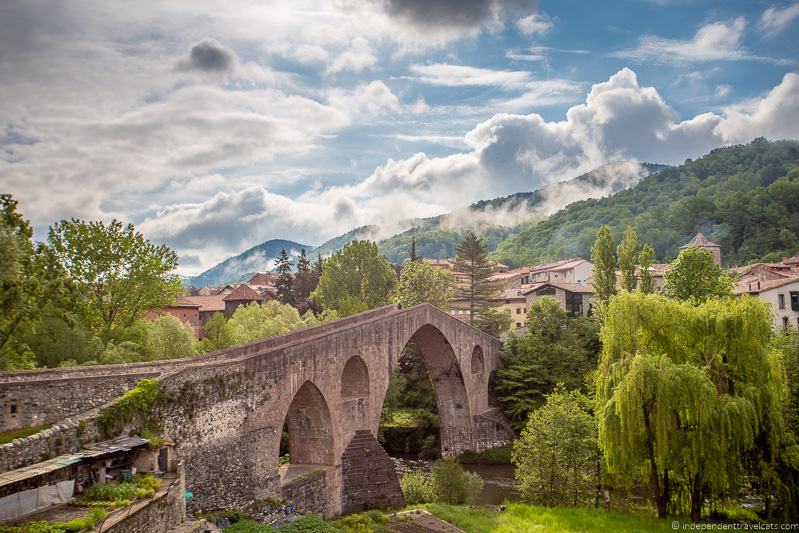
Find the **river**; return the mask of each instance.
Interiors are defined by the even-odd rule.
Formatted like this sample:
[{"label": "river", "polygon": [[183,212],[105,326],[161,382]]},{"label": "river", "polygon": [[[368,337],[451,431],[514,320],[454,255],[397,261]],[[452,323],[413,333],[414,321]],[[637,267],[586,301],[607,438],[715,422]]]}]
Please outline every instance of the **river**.
[{"label": "river", "polygon": [[[505,464],[498,465],[464,464],[464,468],[479,475],[484,483],[483,489],[473,505],[497,505],[507,501],[519,501],[519,496],[515,486],[515,480],[513,474],[513,466]],[[398,476],[410,471],[421,470],[428,472],[435,461],[392,455],[392,460],[394,461]]]}]

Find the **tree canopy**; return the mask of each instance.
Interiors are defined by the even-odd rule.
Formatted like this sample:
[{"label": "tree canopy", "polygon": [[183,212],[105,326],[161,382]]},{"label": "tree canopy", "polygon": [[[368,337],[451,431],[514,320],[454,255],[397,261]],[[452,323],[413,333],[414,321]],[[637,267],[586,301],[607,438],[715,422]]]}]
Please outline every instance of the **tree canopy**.
[{"label": "tree canopy", "polygon": [[406,308],[421,303],[429,303],[445,311],[449,310],[454,293],[454,279],[451,272],[420,261],[407,261],[402,267],[400,278],[393,297],[394,301]]},{"label": "tree canopy", "polygon": [[714,263],[712,253],[705,248],[689,247],[681,252],[666,272],[662,291],[664,295],[680,300],[690,300],[696,302],[701,302],[713,297],[731,296],[733,285],[731,277],[724,273],[720,267]]},{"label": "tree canopy", "polygon": [[82,297],[76,302],[87,325],[95,332],[128,327],[144,317],[146,311],[172,305],[182,290],[180,280],[172,274],[178,263],[177,255],[165,245],[156,245],[148,241],[130,225],[124,225],[116,219],[107,224],[100,222],[86,222],[74,219],[60,222],[50,228],[48,242],[58,262],[64,269]]},{"label": "tree canopy", "polygon": [[334,310],[342,317],[388,304],[391,292],[397,281],[396,273],[387,260],[379,254],[377,247],[372,241],[352,241],[325,261],[319,283],[312,295],[324,308]]}]

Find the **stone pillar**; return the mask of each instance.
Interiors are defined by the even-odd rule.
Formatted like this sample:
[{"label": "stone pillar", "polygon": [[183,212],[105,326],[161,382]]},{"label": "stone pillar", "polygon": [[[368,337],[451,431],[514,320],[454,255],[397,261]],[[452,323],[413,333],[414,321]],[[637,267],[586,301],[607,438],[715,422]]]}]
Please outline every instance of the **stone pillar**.
[{"label": "stone pillar", "polygon": [[400,508],[404,506],[405,502],[393,462],[369,430],[358,430],[345,450],[342,459],[342,513],[352,513],[372,509]]}]

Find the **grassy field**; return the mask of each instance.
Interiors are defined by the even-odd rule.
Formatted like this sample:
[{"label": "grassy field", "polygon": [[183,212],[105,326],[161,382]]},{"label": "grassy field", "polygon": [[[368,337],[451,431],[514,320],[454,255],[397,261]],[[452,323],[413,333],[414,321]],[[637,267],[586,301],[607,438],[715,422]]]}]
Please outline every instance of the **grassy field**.
[{"label": "grassy field", "polygon": [[626,513],[582,508],[550,508],[524,504],[510,504],[504,512],[496,512],[486,509],[471,509],[467,507],[438,504],[428,504],[423,507],[436,516],[470,533],[496,532],[501,533],[535,532],[548,533],[575,533],[610,532],[627,533],[650,532],[672,532],[672,520],[659,520],[655,518]]}]

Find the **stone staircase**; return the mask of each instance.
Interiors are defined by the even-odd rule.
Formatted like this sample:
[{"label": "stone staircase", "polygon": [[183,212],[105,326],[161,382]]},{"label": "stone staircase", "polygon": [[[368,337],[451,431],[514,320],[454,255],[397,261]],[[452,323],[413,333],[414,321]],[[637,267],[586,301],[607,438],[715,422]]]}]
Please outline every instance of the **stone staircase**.
[{"label": "stone staircase", "polygon": [[369,430],[358,430],[355,434],[345,450],[342,459],[343,490],[342,512],[351,513],[369,509],[399,508],[404,506],[405,502],[393,462],[383,448]]}]

